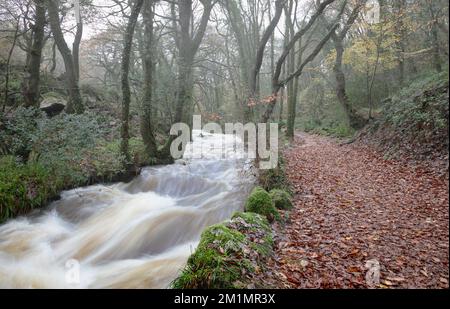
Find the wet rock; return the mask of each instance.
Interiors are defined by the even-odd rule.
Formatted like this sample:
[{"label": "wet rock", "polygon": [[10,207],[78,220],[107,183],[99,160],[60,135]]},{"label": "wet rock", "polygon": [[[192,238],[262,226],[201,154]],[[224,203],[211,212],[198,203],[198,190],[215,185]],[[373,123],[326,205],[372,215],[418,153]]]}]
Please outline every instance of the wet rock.
[{"label": "wet rock", "polygon": [[53,117],[61,113],[65,108],[68,102],[64,99],[59,97],[47,97],[42,100],[40,104],[40,109],[46,113],[49,117]]}]

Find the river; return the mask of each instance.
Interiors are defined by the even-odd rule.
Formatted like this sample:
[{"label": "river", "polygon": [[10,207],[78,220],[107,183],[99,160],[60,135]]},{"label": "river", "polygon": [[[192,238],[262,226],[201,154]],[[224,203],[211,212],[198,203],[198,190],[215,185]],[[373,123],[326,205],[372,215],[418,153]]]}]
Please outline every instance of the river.
[{"label": "river", "polygon": [[[235,211],[242,210],[245,199],[254,182],[253,170],[242,154],[235,153],[236,143],[243,142],[233,136],[193,132],[194,143],[189,144],[183,158],[172,165],[144,168],[139,176],[130,182],[107,185],[95,185],[62,192],[61,199],[52,203],[47,207],[29,215],[10,220],[0,227],[0,288],[168,288],[198,244],[201,233],[206,227],[230,218]],[[203,148],[203,157],[199,158],[198,154]],[[228,154],[224,160],[223,153]]]}]

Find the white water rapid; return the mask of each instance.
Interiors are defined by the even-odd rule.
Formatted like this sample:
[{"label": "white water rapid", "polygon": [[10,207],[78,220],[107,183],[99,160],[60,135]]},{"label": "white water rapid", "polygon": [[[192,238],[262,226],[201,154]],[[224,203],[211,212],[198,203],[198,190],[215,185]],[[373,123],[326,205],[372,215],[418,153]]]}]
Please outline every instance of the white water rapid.
[{"label": "white water rapid", "polygon": [[[189,255],[195,250],[204,227],[229,219],[234,212],[243,208],[244,201],[254,180],[251,169],[239,153],[234,157],[222,158],[223,150],[228,154],[233,153],[235,138],[230,135],[213,135],[193,131],[195,143],[190,144],[183,159],[172,165],[146,168],[131,183],[119,183],[111,185],[96,185],[63,192],[60,200],[54,202],[44,209],[30,215],[11,220],[0,226],[0,288],[167,288],[185,264]],[[211,142],[217,144],[222,139],[224,147],[208,148]],[[193,158],[202,148],[205,155],[202,159]]]}]

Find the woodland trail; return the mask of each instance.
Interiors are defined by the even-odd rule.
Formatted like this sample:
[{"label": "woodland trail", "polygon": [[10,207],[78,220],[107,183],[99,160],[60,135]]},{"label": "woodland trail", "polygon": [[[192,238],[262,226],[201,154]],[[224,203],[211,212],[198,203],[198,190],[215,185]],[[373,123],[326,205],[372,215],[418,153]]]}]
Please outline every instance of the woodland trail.
[{"label": "woodland trail", "polygon": [[[289,221],[283,225],[275,225],[277,237],[274,258],[269,261],[268,269],[261,274],[261,281],[274,287],[289,288],[449,288],[449,219],[448,180],[420,168],[386,160],[380,154],[360,145],[340,145],[335,139],[298,133],[292,146],[285,151],[287,173],[294,190],[295,207],[289,215]],[[380,282],[373,286],[365,279],[369,268],[374,271],[379,262]]]}]

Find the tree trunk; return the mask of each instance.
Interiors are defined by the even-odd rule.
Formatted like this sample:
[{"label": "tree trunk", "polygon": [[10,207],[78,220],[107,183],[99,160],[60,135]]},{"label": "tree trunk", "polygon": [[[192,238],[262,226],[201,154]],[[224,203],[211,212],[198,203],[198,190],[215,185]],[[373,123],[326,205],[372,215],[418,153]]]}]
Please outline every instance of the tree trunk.
[{"label": "tree trunk", "polygon": [[154,59],[154,49],[153,42],[154,38],[153,31],[153,22],[154,12],[153,1],[145,1],[142,16],[143,14],[144,32],[144,45],[142,58],[143,62],[144,76],[144,96],[142,102],[142,109],[140,123],[140,129],[142,138],[146,148],[146,152],[149,157],[157,157],[157,146],[154,134],[152,100],[153,92],[152,94],[153,86],[153,73],[154,67],[153,63]]},{"label": "tree trunk", "polygon": [[54,39],[61,54],[64,61],[66,73],[65,74],[69,96],[69,100],[66,109],[66,113],[82,113],[84,109],[82,104],[82,100],[80,92],[74,60],[71,52],[65,40],[61,28],[58,7],[55,2],[55,0],[47,0],[47,5],[49,20]]},{"label": "tree trunk", "polygon": [[238,7],[235,0],[228,0],[223,2],[227,11],[231,28],[237,42],[239,59],[241,89],[243,89],[244,97],[240,97],[240,102],[243,116],[242,121],[247,122],[250,117],[250,109],[248,106],[247,97],[249,96],[250,88],[249,81],[250,81],[252,54],[249,42],[244,36],[245,25]]},{"label": "tree trunk", "polygon": [[269,39],[272,35],[281,17],[283,10],[284,0],[277,0],[275,4],[276,8],[275,14],[273,18],[265,30],[261,40],[260,40],[258,48],[256,53],[255,62],[251,72],[250,81],[249,83],[250,87],[250,95],[253,96],[256,94],[257,86],[257,79],[262,65],[264,54],[265,48]]},{"label": "tree trunk", "polygon": [[134,32],[138,17],[143,4],[144,0],[137,0],[134,5],[130,16],[129,17],[124,39],[124,46],[122,55],[121,68],[122,75],[121,79],[122,89],[122,112],[121,135],[121,152],[125,159],[124,165],[128,165],[130,163],[129,144],[129,115],[131,96],[129,81],[130,57]]},{"label": "tree trunk", "polygon": [[79,50],[83,32],[83,25],[81,17],[80,9],[79,4],[79,0],[78,0],[74,2],[75,8],[74,6],[76,17],[76,32],[74,41],[72,46],[74,69],[76,79],[79,81],[80,68],[79,63]]},{"label": "tree trunk", "polygon": [[361,118],[356,113],[349,101],[346,92],[346,82],[345,75],[342,69],[342,60],[344,52],[343,42],[339,36],[333,36],[335,46],[336,54],[336,60],[333,69],[335,75],[336,83],[336,95],[340,104],[344,109],[348,118],[349,125],[353,128],[357,129],[363,126],[363,122]]},{"label": "tree trunk", "polygon": [[56,44],[57,43],[53,42],[52,47],[52,62],[51,62],[52,64],[50,68],[50,73],[52,73],[53,74],[56,68]]},{"label": "tree trunk", "polygon": [[2,112],[5,112],[9,97],[9,86],[10,64],[13,52],[15,48],[19,34],[18,35],[19,29],[19,21],[18,21],[15,28],[14,37],[11,48],[10,48],[5,66],[5,77],[4,96],[4,100],[2,110]]},{"label": "tree trunk", "polygon": [[[287,127],[286,136],[291,140],[294,136],[295,114],[296,95],[295,92],[295,78],[290,81],[287,85],[288,92],[288,96],[287,103],[288,103],[287,110]],[[290,39],[288,41],[292,40],[295,33],[294,27],[291,16],[293,8],[293,1],[291,0],[289,3],[289,7],[285,10],[287,35]],[[296,65],[295,52],[295,45],[292,51],[289,55],[287,67],[288,69],[288,75],[292,74],[295,70]]]},{"label": "tree trunk", "polygon": [[321,50],[325,44],[330,38],[332,33],[337,29],[337,24],[332,27],[329,32],[317,45],[311,53],[298,67],[296,71],[290,74],[282,81],[279,80],[282,68],[285,61],[294,48],[299,39],[314,25],[316,21],[321,15],[327,6],[331,4],[335,0],[324,0],[318,7],[315,13],[311,17],[304,27],[301,28],[293,37],[284,48],[283,52],[278,59],[272,82],[272,98],[269,103],[264,114],[261,118],[261,122],[267,123],[273,112],[276,102],[276,97],[280,89],[296,77],[299,77],[302,73],[305,66],[313,60]]},{"label": "tree trunk", "polygon": [[35,0],[35,11],[36,17],[32,35],[33,39],[32,46],[30,52],[30,59],[28,69],[28,75],[25,86],[24,92],[25,106],[29,107],[32,106],[39,106],[39,95],[40,73],[40,68],[42,51],[44,44],[44,29],[46,20],[45,15],[46,8],[45,10],[44,0]]},{"label": "tree trunk", "polygon": [[442,72],[442,65],[440,57],[439,34],[439,26],[437,14],[433,1],[427,1],[429,13],[431,18],[431,42],[433,47],[433,51],[432,55],[433,59],[433,64],[434,68],[438,73]]},{"label": "tree trunk", "polygon": [[[298,67],[296,71],[291,74],[281,81],[279,80],[281,72],[281,68],[286,58],[291,50],[293,45],[302,37],[302,33],[304,33],[304,29],[300,30],[289,43],[287,47],[283,53],[280,57],[277,62],[277,68],[275,72],[274,78],[272,82],[272,98],[269,103],[264,114],[261,119],[261,123],[267,123],[271,117],[273,112],[276,101],[276,96],[281,88],[291,81],[293,79],[301,75],[306,65],[313,61],[317,55],[322,49],[325,44],[331,38],[331,33],[335,31],[337,27],[337,23],[336,25],[332,27],[329,33],[319,42],[315,48],[311,53]],[[322,5],[327,5],[328,2],[323,2]],[[315,18],[309,22],[310,23],[314,23]]]},{"label": "tree trunk", "polygon": [[[364,119],[358,115],[351,105],[346,93],[346,81],[342,66],[344,51],[344,40],[348,32],[356,20],[363,6],[367,2],[364,0],[360,0],[353,9],[348,19],[339,33],[333,32],[330,34],[335,47],[336,55],[335,63],[333,67],[333,71],[335,75],[336,85],[336,95],[339,102],[344,109],[346,113],[348,123],[352,128],[359,129],[364,125]],[[344,3],[340,12],[340,16],[344,11],[345,7],[348,3]],[[328,28],[331,28],[324,17],[321,19],[326,23]]]},{"label": "tree trunk", "polygon": [[439,42],[438,33],[438,29],[437,22],[433,21],[432,29],[431,33],[432,37],[433,49],[433,62],[434,68],[438,73],[442,72],[442,66],[441,62]]},{"label": "tree trunk", "polygon": [[[194,108],[192,97],[193,89],[193,68],[195,56],[203,39],[213,6],[212,2],[207,0],[202,0],[203,8],[203,12],[200,23],[194,35],[191,23],[193,19],[193,15],[192,0],[180,0],[178,4],[179,13],[178,20],[180,26],[175,39],[177,43],[179,53],[177,62],[178,66],[178,71],[176,92],[175,123],[183,122],[188,124],[192,124],[192,115]],[[170,155],[170,146],[175,137],[171,136],[161,150],[159,154],[162,159],[169,159]]]},{"label": "tree trunk", "polygon": [[189,111],[192,103],[192,89],[193,85],[192,74],[194,56],[196,52],[193,49],[190,32],[190,27],[192,16],[192,0],[181,0],[179,6],[180,39],[180,44],[178,60],[178,71],[177,90],[177,100],[175,118],[175,122],[187,122],[189,117],[186,113]]},{"label": "tree trunk", "polygon": [[396,24],[396,32],[398,36],[398,40],[396,44],[397,46],[398,54],[397,59],[398,63],[399,81],[400,87],[403,87],[405,80],[405,63],[404,54],[406,49],[404,40],[406,36],[405,26],[403,20],[405,12],[406,6],[406,0],[398,0],[394,1],[396,9],[397,18],[398,20]]}]

